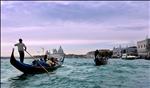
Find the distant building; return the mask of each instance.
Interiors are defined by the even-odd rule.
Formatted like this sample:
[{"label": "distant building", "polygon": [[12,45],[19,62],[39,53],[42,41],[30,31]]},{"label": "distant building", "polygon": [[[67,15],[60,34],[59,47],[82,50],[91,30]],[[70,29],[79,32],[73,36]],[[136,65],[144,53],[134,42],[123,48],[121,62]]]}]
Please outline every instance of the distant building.
[{"label": "distant building", "polygon": [[113,54],[112,57],[117,57],[117,58],[121,57],[122,53],[122,49],[120,45],[119,48],[115,48],[114,46],[113,50]]},{"label": "distant building", "polygon": [[146,38],[145,40],[138,41],[137,43],[137,47],[138,55],[143,58],[150,58],[150,38]]},{"label": "distant building", "polygon": [[86,56],[88,58],[94,58],[94,52],[96,51],[91,51],[87,53]]},{"label": "distant building", "polygon": [[135,46],[129,46],[131,47],[127,47],[126,50],[126,54],[128,55],[132,55],[137,56],[138,55],[137,51],[137,47]]},{"label": "distant building", "polygon": [[61,46],[60,46],[57,53],[60,54],[64,54],[64,52]]},{"label": "distant building", "polygon": [[55,54],[65,54],[61,46],[60,46],[58,50],[57,49],[53,49],[52,52],[52,54],[50,50],[48,50],[44,53],[48,55]]},{"label": "distant building", "polygon": [[53,49],[53,54],[57,54],[57,50],[55,49]]},{"label": "distant building", "polygon": [[65,55],[65,54],[61,46],[60,46],[58,50],[57,49],[53,49],[52,52],[49,50],[48,50],[44,53],[49,56],[47,57],[53,57],[60,58]]},{"label": "distant building", "polygon": [[44,53],[49,56],[50,54],[50,52],[48,50]]},{"label": "distant building", "polygon": [[123,57],[122,56],[122,54],[132,55],[136,55],[137,57],[137,47],[136,46],[132,46],[124,48],[123,48],[120,46],[117,48],[114,47],[113,49],[113,53],[112,57],[119,58]]},{"label": "distant building", "polygon": [[[60,46],[58,50],[57,49],[53,49],[52,55],[53,54],[64,54],[64,52],[61,46]],[[49,50],[49,52],[50,52],[50,51]]]}]

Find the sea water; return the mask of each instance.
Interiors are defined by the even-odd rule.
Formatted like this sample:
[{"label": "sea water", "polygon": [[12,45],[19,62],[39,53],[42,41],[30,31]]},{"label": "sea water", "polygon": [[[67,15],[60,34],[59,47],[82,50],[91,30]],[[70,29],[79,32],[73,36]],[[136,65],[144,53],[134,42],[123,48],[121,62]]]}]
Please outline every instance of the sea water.
[{"label": "sea water", "polygon": [[[23,73],[18,70],[10,64],[9,59],[1,59],[1,88],[150,88],[150,60],[139,59],[137,60],[131,60],[113,59],[109,59],[108,64],[106,65],[99,66],[95,66],[94,63],[93,59],[88,58],[90,59],[72,58],[73,59],[67,58],[69,59],[65,59],[63,66],[52,72],[49,72],[50,75],[48,77],[47,73],[32,75],[22,75]],[[29,64],[34,60],[30,59],[25,59],[25,63],[29,63]]]}]

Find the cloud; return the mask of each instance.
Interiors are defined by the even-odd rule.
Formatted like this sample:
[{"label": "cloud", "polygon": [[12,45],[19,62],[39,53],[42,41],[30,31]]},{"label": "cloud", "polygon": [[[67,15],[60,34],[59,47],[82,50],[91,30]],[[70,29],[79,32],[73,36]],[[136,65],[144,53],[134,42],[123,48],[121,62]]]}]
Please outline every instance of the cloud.
[{"label": "cloud", "polygon": [[[1,32],[3,47],[9,46],[13,45],[13,41],[17,42],[19,38],[23,38],[23,40],[27,42],[30,46],[38,48],[40,45],[47,46],[51,45],[52,46],[56,44],[63,44],[69,51],[73,50],[70,48],[78,48],[79,50],[85,48],[88,50],[92,49],[96,49],[97,47],[101,47],[110,48],[117,43],[118,44],[126,44],[130,41],[134,40],[134,41],[145,38],[148,33],[149,29],[149,2],[123,1],[89,1],[85,3],[84,1],[28,1],[2,1],[1,16],[1,23],[2,21],[1,28]],[[79,47],[72,47],[77,46]]]},{"label": "cloud", "polygon": [[133,31],[146,31],[150,28],[148,27],[150,26],[146,25],[141,26],[143,25],[138,26],[140,25],[134,26],[136,25],[132,26],[115,26],[117,27],[111,29],[118,31],[128,31],[126,30]]},{"label": "cloud", "polygon": [[[80,40],[31,40],[33,41],[29,40],[23,40],[26,45],[29,46],[40,46],[55,45],[86,45],[101,44],[106,44],[106,43],[111,45],[116,44],[128,44],[129,42],[130,41],[126,41],[118,40],[120,41],[116,40],[84,40],[78,39]],[[13,42],[2,42],[2,47],[14,46],[15,43]]]},{"label": "cloud", "polygon": [[[11,3],[3,6],[2,7],[2,19],[5,18],[5,20],[2,20],[2,25],[11,26],[18,25],[22,26],[23,25],[32,25],[39,24],[44,21],[48,22],[63,21],[82,22],[101,23],[110,21],[110,22],[114,21],[117,23],[118,23],[122,21],[126,21],[123,19],[128,19],[132,20],[143,19],[148,20],[148,16],[149,6],[147,2],[102,2],[92,1],[86,2],[86,5],[84,1],[80,2],[76,1],[70,2],[65,1],[59,2],[60,1],[55,2],[51,1],[45,2],[40,1],[36,2],[33,1],[29,2],[28,1],[26,2],[20,1],[15,3],[13,2],[9,2]],[[13,8],[8,8],[6,7],[10,6]]]},{"label": "cloud", "polygon": [[[14,27],[2,27],[2,37],[6,37],[6,35],[11,35],[9,39],[9,36],[7,36],[8,39],[13,40],[14,37],[11,36],[18,36],[29,39],[34,39],[32,40],[39,39],[97,39],[104,40],[102,39],[111,40],[116,40],[116,39],[120,40],[122,39],[126,40],[131,39],[137,39],[145,35],[148,31],[148,26],[144,23],[140,24],[140,25],[135,22],[134,22],[131,24],[128,24],[110,25],[106,23],[100,24],[91,23],[87,23],[67,22],[56,22],[54,23],[44,23],[36,26],[32,26]],[[125,35],[128,34],[128,36]]]}]

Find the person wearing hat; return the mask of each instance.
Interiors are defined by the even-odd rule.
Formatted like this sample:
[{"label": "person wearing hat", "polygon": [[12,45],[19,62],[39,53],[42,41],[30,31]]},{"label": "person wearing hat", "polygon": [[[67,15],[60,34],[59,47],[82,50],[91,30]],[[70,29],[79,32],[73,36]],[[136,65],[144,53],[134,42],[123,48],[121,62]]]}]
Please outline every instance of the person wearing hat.
[{"label": "person wearing hat", "polygon": [[20,56],[20,62],[22,62],[23,64],[24,58],[24,49],[26,51],[27,48],[26,47],[24,43],[21,42],[24,40],[20,39],[19,38],[19,43],[18,43],[14,45],[18,47],[18,51]]}]

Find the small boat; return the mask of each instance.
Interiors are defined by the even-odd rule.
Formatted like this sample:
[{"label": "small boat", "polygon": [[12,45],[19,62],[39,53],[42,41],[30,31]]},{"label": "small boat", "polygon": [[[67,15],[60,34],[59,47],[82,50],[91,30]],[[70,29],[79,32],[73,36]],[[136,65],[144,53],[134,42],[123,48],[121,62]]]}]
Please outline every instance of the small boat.
[{"label": "small boat", "polygon": [[31,64],[30,66],[30,64],[26,64],[19,61],[15,59],[14,54],[14,49],[13,49],[10,59],[10,63],[17,69],[26,74],[37,74],[44,73],[47,71],[45,70],[50,71],[51,71],[55,70],[60,67],[62,66],[60,65],[62,65],[64,61],[64,57],[63,57],[59,60],[57,65],[53,66],[49,67],[51,66],[36,66]]},{"label": "small boat", "polygon": [[96,66],[103,65],[107,64],[108,58],[104,57],[97,57],[99,58],[95,58],[94,61]]},{"label": "small boat", "polygon": [[139,58],[137,56],[124,54],[122,55],[122,59],[133,60]]}]

